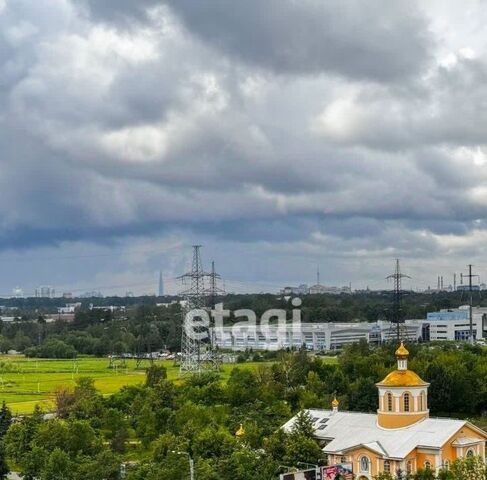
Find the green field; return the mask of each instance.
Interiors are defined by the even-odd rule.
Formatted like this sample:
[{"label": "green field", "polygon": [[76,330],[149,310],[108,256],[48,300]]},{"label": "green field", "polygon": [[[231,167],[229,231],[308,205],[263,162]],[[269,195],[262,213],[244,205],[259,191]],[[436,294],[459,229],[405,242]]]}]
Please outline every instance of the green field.
[{"label": "green field", "polygon": [[[31,413],[36,404],[40,404],[44,411],[52,411],[54,394],[58,387],[74,387],[77,378],[84,376],[93,378],[97,389],[104,395],[109,395],[116,392],[126,385],[136,385],[144,382],[147,362],[143,362],[137,370],[135,360],[128,360],[125,368],[110,369],[108,358],[81,357],[76,360],[43,359],[27,358],[23,356],[10,356],[0,355],[0,401],[5,400],[12,411],[14,415]],[[222,379],[227,379],[231,371],[236,366],[248,368],[256,368],[264,363],[247,363],[243,364],[226,364],[222,366]],[[173,361],[156,361],[166,367],[169,379],[174,380],[178,378],[179,368]],[[337,359],[328,357],[325,361],[335,362]]]},{"label": "green field", "polygon": [[[135,385],[144,382],[147,364],[145,361],[137,370],[135,360],[128,360],[125,368],[109,369],[109,360],[105,358],[80,358],[75,361],[71,360],[43,359],[31,359],[20,356],[0,356],[0,401],[5,400],[14,414],[30,413],[38,402],[46,412],[53,409],[53,395],[56,389],[61,386],[73,387],[78,377],[85,376],[93,378],[97,389],[104,395],[109,395],[119,390],[126,385]],[[157,361],[168,369],[168,379],[176,379],[178,375],[178,368],[173,361]],[[227,376],[233,365],[223,365],[223,376]]]}]

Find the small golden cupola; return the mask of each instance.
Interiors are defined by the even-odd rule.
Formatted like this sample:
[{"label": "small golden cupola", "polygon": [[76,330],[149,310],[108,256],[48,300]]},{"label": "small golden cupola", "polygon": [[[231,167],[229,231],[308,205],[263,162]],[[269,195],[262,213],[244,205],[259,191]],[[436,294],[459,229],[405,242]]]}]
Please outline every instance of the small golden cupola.
[{"label": "small golden cupola", "polygon": [[379,398],[378,421],[379,426],[390,429],[407,427],[430,416],[427,404],[427,392],[429,384],[421,379],[416,373],[408,369],[408,361],[409,353],[402,341],[395,353],[397,361],[397,369],[388,374],[382,381],[376,384],[379,391]]},{"label": "small golden cupola", "polygon": [[245,436],[245,430],[242,423],[240,426],[238,430],[236,431],[235,435],[237,438],[241,438]]},{"label": "small golden cupola", "polygon": [[331,403],[332,407],[332,411],[336,413],[337,411],[338,413],[339,402],[335,396],[332,402]]}]

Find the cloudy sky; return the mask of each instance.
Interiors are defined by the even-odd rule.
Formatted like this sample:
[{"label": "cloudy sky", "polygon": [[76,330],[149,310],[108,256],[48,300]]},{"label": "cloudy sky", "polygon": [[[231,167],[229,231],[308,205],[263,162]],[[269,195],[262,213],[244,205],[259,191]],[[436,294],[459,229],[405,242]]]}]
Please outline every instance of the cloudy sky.
[{"label": "cloudy sky", "polygon": [[434,286],[440,273],[448,284],[470,261],[487,281],[487,11],[480,0],[377,1],[339,0],[37,0],[0,0],[0,295],[19,285],[28,293],[41,283],[76,292],[93,288],[116,293],[155,291],[158,269],[162,269],[170,293],[179,287],[173,279],[186,268],[192,243],[202,243],[205,263],[214,259],[230,290],[274,290],[280,285],[314,281],[318,263],[323,283],[382,288],[398,256],[414,287]]}]

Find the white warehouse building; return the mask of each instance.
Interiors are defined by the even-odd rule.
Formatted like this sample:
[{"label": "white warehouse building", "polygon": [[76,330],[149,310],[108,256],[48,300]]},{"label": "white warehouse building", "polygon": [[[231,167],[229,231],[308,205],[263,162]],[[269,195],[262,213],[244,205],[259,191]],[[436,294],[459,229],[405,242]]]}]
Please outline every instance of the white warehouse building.
[{"label": "white warehouse building", "polygon": [[[259,325],[248,325],[236,324],[232,326],[226,326],[213,329],[212,336],[214,343],[218,348],[237,351],[243,351],[248,349],[259,350],[276,350],[290,348],[299,348],[305,345],[308,350],[321,351],[333,351],[342,349],[346,345],[356,343],[362,340],[372,343],[381,343],[395,338],[395,326],[389,322],[380,321],[371,323],[364,322],[348,323],[313,323],[287,324],[283,326],[272,325],[263,330]],[[407,320],[404,325],[405,337],[410,341],[416,341],[420,339],[422,331],[422,320]]]},{"label": "white warehouse building", "polygon": [[[375,344],[396,340],[396,328],[389,322],[380,320],[372,323],[362,322],[352,322],[348,323],[332,322],[286,324],[281,326],[273,325],[263,328],[259,325],[240,323],[230,326],[226,326],[210,329],[214,345],[221,349],[237,351],[254,350],[277,350],[289,348],[301,348],[304,344],[308,350],[319,351],[337,351],[349,344],[357,343],[362,340]],[[468,306],[463,306],[457,309],[448,309],[428,313],[426,319],[416,319],[406,320],[402,325],[402,338],[407,341],[468,341],[470,332],[469,311]],[[473,327],[474,339],[478,341],[487,336],[487,308],[479,307],[473,307]]]}]

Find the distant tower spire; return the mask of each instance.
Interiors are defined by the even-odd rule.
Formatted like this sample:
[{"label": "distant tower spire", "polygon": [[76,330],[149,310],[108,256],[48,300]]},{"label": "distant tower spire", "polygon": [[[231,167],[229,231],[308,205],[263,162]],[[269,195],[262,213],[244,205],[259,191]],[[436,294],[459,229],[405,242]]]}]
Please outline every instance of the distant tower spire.
[{"label": "distant tower spire", "polygon": [[159,279],[158,292],[158,296],[163,296],[164,294],[164,286],[162,272],[161,270],[159,273]]},{"label": "distant tower spire", "polygon": [[317,265],[317,285],[320,285],[320,274],[319,265]]}]

